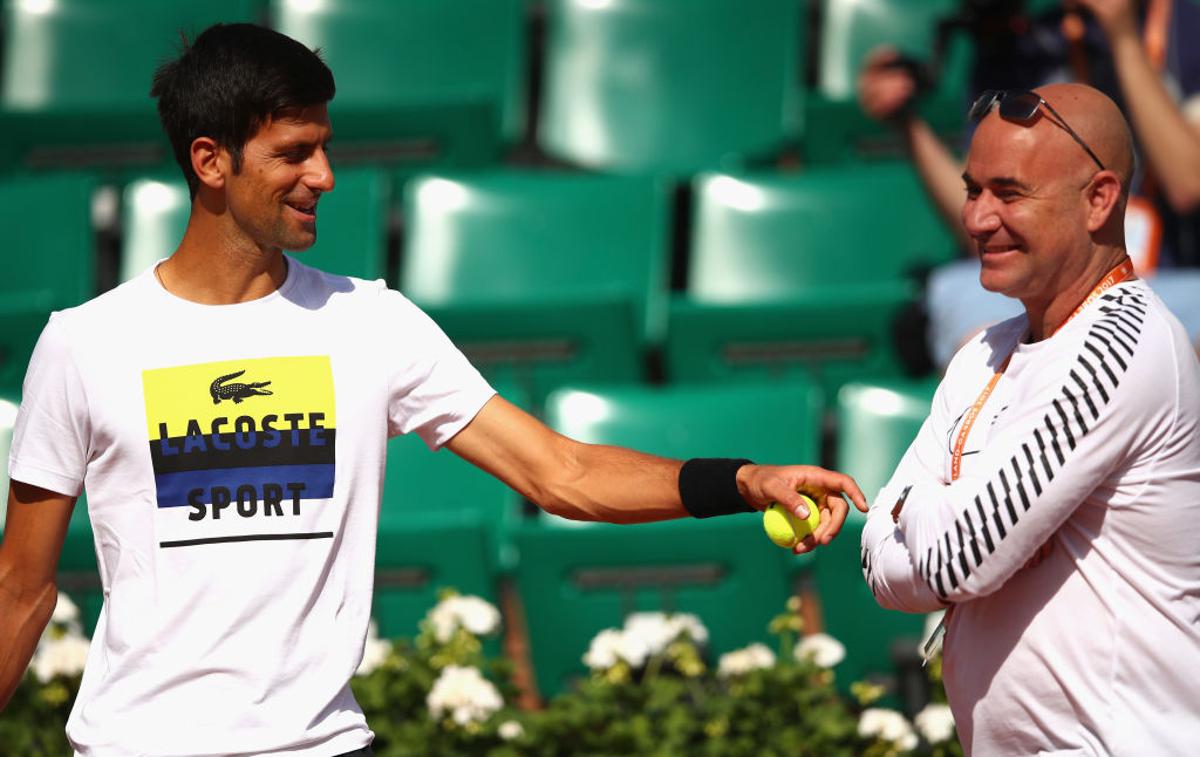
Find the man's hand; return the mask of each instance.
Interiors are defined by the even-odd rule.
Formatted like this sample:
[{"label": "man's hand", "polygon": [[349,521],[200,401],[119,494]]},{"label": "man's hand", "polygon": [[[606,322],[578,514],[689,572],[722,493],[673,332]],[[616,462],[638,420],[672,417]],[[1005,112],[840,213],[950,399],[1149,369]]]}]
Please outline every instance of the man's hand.
[{"label": "man's hand", "polygon": [[917,91],[917,83],[908,69],[895,63],[901,59],[900,53],[892,47],[884,46],[875,49],[868,57],[858,79],[858,97],[861,108],[870,118],[883,122],[895,122],[903,116]]},{"label": "man's hand", "polygon": [[817,529],[792,550],[798,555],[831,542],[841,529],[849,509],[843,493],[849,496],[859,510],[866,513],[868,505],[860,488],[850,476],[814,466],[770,466],[746,465],[739,469],[736,477],[739,491],[747,503],[759,510],[764,510],[772,503],[777,502],[800,517],[807,517],[807,505],[799,494],[810,496],[821,512],[821,522]]}]

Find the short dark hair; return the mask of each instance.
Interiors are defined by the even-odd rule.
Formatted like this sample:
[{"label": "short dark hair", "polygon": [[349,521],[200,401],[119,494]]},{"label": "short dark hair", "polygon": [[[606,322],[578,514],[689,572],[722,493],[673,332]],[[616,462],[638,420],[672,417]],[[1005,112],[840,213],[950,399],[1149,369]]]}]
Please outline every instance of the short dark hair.
[{"label": "short dark hair", "polygon": [[274,30],[251,24],[214,24],[189,43],[184,36],[180,56],[161,65],[155,73],[150,95],[158,99],[157,107],[162,125],[171,143],[174,155],[194,197],[200,182],[191,165],[190,148],[195,138],[207,136],[232,153],[234,171],[240,171],[242,148],[267,121],[282,114],[333,100],[335,90],[333,75],[316,50],[310,50],[301,43]]}]

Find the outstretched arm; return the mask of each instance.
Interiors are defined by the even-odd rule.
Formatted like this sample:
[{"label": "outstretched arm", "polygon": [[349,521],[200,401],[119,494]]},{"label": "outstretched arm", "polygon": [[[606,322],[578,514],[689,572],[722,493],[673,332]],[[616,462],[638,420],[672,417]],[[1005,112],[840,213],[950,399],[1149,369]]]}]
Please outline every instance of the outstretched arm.
[{"label": "outstretched arm", "polygon": [[1108,37],[1122,94],[1141,147],[1161,184],[1168,202],[1177,213],[1188,213],[1200,206],[1200,127],[1187,121],[1165,87],[1160,74],[1154,69],[1139,38],[1136,15],[1136,3],[1131,0],[1078,0],[1079,4],[1092,12],[1100,23]]},{"label": "outstretched arm", "polygon": [[925,189],[939,214],[961,243],[969,249],[974,249],[961,223],[961,211],[965,195],[961,177],[963,165],[941,141],[928,124],[910,107],[916,92],[916,83],[909,71],[895,65],[900,55],[894,48],[881,47],[872,52],[865,64],[858,81],[859,102],[864,112],[873,119],[893,125],[904,136],[909,151]]},{"label": "outstretched arm", "polygon": [[24,675],[41,635],[52,615],[57,599],[55,572],[76,498],[56,493],[12,480],[8,502],[8,512],[3,541],[0,545],[0,709],[6,706]]},{"label": "outstretched arm", "polygon": [[[452,451],[495,476],[551,514],[570,519],[619,523],[642,523],[689,516],[680,497],[679,478],[682,462],[614,446],[583,444],[555,432],[501,397],[493,397],[472,421],[447,444]],[[776,466],[744,465],[736,473],[737,490],[748,506],[760,511],[776,500],[795,512],[806,507],[797,492],[807,493],[827,515],[809,543],[797,548],[801,552],[831,541],[840,529],[849,509],[841,493],[847,493],[860,509],[866,511],[865,499],[855,482],[848,476],[812,466]]]}]

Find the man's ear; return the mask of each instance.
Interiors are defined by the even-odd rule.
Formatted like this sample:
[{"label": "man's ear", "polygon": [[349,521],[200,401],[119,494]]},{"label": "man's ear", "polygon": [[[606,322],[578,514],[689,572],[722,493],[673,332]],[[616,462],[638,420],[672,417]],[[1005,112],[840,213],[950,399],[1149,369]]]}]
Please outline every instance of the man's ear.
[{"label": "man's ear", "polygon": [[1086,191],[1089,208],[1088,221],[1088,231],[1096,232],[1105,226],[1113,216],[1120,204],[1121,196],[1121,183],[1115,172],[1108,170],[1103,170],[1094,175]]},{"label": "man's ear", "polygon": [[211,138],[207,137],[199,137],[192,141],[190,149],[190,156],[193,169],[201,184],[214,189],[223,189],[226,176],[231,167],[228,152]]}]

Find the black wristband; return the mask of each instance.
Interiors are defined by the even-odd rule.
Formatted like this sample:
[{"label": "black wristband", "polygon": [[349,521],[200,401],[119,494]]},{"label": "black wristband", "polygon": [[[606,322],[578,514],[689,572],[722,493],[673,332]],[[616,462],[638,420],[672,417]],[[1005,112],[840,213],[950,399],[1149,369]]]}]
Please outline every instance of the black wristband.
[{"label": "black wristband", "polygon": [[736,472],[744,465],[753,464],[751,460],[722,458],[693,458],[686,461],[680,471],[678,485],[683,506],[693,517],[701,518],[755,511],[742,497],[736,484]]}]

